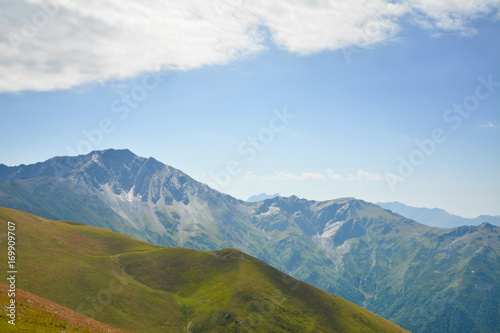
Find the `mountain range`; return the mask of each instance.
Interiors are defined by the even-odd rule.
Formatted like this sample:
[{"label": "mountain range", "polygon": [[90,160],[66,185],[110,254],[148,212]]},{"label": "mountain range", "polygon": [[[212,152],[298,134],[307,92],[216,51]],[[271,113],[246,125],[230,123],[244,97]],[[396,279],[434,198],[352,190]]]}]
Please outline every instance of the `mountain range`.
[{"label": "mountain range", "polygon": [[[16,326],[9,325],[3,312],[0,328],[3,332],[118,332],[112,327],[124,332],[310,332],[381,332],[407,332],[401,328],[359,306],[293,278],[257,259],[234,249],[207,252],[180,248],[160,247],[103,229],[67,221],[53,221],[12,209],[0,208],[0,237],[6,239],[8,221],[15,223],[18,242],[16,253],[17,285],[16,298],[18,317]],[[3,271],[7,271],[7,261],[1,261],[0,266]],[[2,293],[0,300],[6,304],[7,294]],[[1,251],[6,254],[7,246],[2,241]],[[100,321],[91,320],[83,314]],[[9,288],[0,284],[0,289]]]},{"label": "mountain range", "polygon": [[353,302],[413,332],[492,332],[500,330],[500,228],[487,223],[476,226],[465,226],[449,229],[430,227],[370,203],[352,198],[343,198],[321,202],[291,197],[277,197],[256,202],[245,202],[214,190],[183,173],[152,158],[141,158],[127,150],[105,150],[74,157],[56,157],[36,164],[11,167],[0,165],[0,206],[14,208],[55,220],[70,220],[107,229],[157,245],[211,251],[233,248],[255,257],[294,277]]},{"label": "mountain range", "polygon": [[486,222],[496,226],[500,226],[500,216],[481,215],[475,218],[465,218],[455,215],[449,213],[444,210],[437,208],[419,208],[405,205],[399,202],[380,202],[376,204],[385,209],[391,210],[393,212],[414,220],[423,224],[430,226],[444,228],[451,228],[466,225],[478,226]]},{"label": "mountain range", "polygon": [[280,197],[281,196],[277,193],[276,193],[273,195],[269,195],[265,193],[261,193],[261,194],[251,196],[245,201],[252,202],[256,202],[265,200],[270,199],[272,199],[276,197]]}]

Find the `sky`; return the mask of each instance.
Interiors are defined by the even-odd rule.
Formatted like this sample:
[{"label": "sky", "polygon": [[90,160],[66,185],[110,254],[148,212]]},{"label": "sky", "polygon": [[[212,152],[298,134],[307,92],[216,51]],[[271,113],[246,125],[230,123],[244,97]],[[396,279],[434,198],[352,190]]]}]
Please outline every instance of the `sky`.
[{"label": "sky", "polygon": [[138,1],[0,0],[0,162],[10,166],[35,163],[57,156],[85,154],[95,150],[127,148],[139,156],[153,157],[220,191],[242,199],[264,192],[317,200],[353,197],[372,202],[398,201],[416,207],[437,207],[461,216],[500,215],[500,0],[414,0],[410,1],[348,0],[214,0],[146,0]]}]

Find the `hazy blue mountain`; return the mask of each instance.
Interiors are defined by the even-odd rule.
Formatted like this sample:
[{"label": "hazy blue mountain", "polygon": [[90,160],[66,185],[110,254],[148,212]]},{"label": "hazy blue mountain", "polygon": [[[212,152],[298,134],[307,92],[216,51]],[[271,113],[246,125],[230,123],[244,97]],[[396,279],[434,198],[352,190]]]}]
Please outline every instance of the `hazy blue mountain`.
[{"label": "hazy blue mountain", "polygon": [[76,157],[55,157],[45,162],[27,166],[9,167],[0,165],[0,205],[23,210],[53,219],[66,219],[106,228],[160,245],[208,250],[232,247],[254,256],[295,277],[361,305],[413,332],[491,332],[500,330],[500,229],[486,223],[480,226],[443,229],[429,227],[370,203],[352,198],[344,198],[320,202],[291,197],[277,197],[257,202],[245,202],[216,191],[181,172],[154,159],[138,157],[128,150],[107,150]]},{"label": "hazy blue mountain", "polygon": [[261,194],[251,196],[245,201],[250,202],[256,202],[265,200],[270,199],[272,199],[276,197],[280,197],[281,196],[277,193],[273,194],[274,195],[269,195],[265,193],[261,193]]},{"label": "hazy blue mountain", "polygon": [[482,215],[476,218],[465,218],[455,215],[449,213],[444,210],[437,208],[419,208],[405,205],[399,202],[386,202],[384,203],[377,203],[380,207],[391,210],[393,212],[427,225],[435,227],[450,228],[466,225],[478,226],[486,222],[500,227],[500,216],[494,216]]}]

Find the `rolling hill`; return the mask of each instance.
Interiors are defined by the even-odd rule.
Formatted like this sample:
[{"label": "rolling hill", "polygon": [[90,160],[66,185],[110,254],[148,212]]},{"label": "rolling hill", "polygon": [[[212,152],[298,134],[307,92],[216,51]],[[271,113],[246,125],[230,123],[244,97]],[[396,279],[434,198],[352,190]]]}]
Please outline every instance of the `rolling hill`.
[{"label": "rolling hill", "polygon": [[[235,249],[227,249],[216,251],[200,251],[181,248],[168,248],[157,246],[103,229],[72,222],[54,221],[11,209],[0,208],[0,239],[6,239],[7,221],[16,223],[18,287],[22,289],[126,332],[243,332],[250,331],[273,332],[406,332],[401,328],[355,304],[321,290],[307,283],[296,280],[261,261]],[[0,269],[7,271],[6,262],[2,260]],[[2,241],[2,252],[6,254],[6,243]]]}]

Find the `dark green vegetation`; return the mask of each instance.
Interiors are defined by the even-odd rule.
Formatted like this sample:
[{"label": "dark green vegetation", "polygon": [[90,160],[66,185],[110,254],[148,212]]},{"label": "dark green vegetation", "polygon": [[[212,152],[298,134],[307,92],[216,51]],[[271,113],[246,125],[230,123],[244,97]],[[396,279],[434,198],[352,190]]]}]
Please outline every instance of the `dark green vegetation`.
[{"label": "dark green vegetation", "polygon": [[363,235],[352,239],[344,246],[332,246],[328,253],[331,258],[341,258],[341,275],[368,295],[364,306],[374,312],[397,323],[404,323],[404,327],[413,332],[500,332],[500,228],[487,224],[476,227],[465,226],[453,229],[416,228],[412,223],[398,224],[370,222],[362,219],[360,223],[367,232]]},{"label": "dark green vegetation", "polygon": [[290,197],[279,197],[254,203],[244,202],[216,191],[175,169],[150,158],[141,158],[126,150],[107,150],[76,157],[58,157],[33,165],[14,167],[0,166],[0,205],[28,211],[48,218],[71,220],[105,228],[159,245],[211,251],[234,247],[259,259],[294,277],[360,305],[413,332],[500,332],[500,229],[489,224],[451,229],[443,229],[428,227],[364,201],[348,198],[319,202]]},{"label": "dark green vegetation", "polygon": [[[71,222],[53,221],[10,209],[0,208],[0,226],[1,252],[6,253],[5,239],[8,221],[16,223],[18,276],[18,287],[95,319],[110,326],[129,332],[328,332],[405,332],[401,328],[346,300],[294,279],[259,260],[234,249],[207,252],[178,248],[166,248],[153,245],[102,229]],[[0,269],[6,271],[6,262],[1,260]],[[60,325],[55,320],[49,319],[51,325]]]},{"label": "dark green vegetation", "polygon": [[109,333],[118,333],[122,331],[112,328],[45,299],[19,289],[16,290],[16,303],[17,317],[13,325],[7,322],[12,319],[6,316],[5,307],[10,301],[8,294],[9,286],[0,283],[0,304],[1,308],[0,317],[0,332],[28,332],[47,333],[51,332],[80,333],[100,332]]}]

